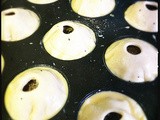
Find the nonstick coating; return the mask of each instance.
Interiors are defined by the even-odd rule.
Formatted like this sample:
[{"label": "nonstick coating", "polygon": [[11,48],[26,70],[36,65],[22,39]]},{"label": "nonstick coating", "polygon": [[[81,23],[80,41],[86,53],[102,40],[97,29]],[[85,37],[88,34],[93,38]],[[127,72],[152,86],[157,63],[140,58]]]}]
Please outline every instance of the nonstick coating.
[{"label": "nonstick coating", "polygon": [[[78,112],[82,103],[88,95],[93,94],[98,91],[116,91],[127,95],[137,101],[142,108],[146,115],[149,120],[158,120],[159,115],[160,111],[160,98],[159,100],[160,94],[160,86],[159,75],[154,82],[140,83],[134,83],[126,82],[118,78],[111,73],[106,66],[104,62],[104,54],[109,45],[118,40],[122,38],[131,37],[138,38],[148,42],[158,48],[158,33],[151,33],[140,31],[132,27],[125,21],[124,17],[124,13],[127,8],[137,0],[116,0],[116,5],[114,10],[108,15],[102,17],[96,18],[89,18],[81,16],[73,12],[69,0],[59,0],[54,3],[42,5],[39,5],[31,3],[26,0],[2,0],[1,3],[1,11],[9,8],[20,7],[29,9],[35,12],[40,18],[41,25],[38,29],[34,34],[27,38],[21,41],[13,42],[7,42],[1,41],[1,53],[4,57],[5,61],[5,66],[2,75],[1,86],[2,120],[9,120],[11,119],[5,108],[4,103],[4,95],[6,88],[9,83],[16,75],[25,70],[32,67],[40,65],[47,65],[59,70],[66,78],[69,86],[69,96],[67,101],[65,105],[61,111],[57,115],[52,118],[52,120],[76,120]],[[48,54],[43,47],[42,42],[43,37],[48,30],[54,25],[59,22],[64,20],[68,20],[77,21],[88,26],[95,32],[97,41],[96,44],[96,48],[88,55],[82,58],[77,60],[67,61],[60,60],[53,57]]]}]

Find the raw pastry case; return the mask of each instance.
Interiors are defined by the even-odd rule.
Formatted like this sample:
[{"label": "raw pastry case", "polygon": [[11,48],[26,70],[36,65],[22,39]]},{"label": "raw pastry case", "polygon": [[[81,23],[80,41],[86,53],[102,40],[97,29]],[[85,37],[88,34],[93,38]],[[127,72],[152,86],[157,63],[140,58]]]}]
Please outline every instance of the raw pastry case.
[{"label": "raw pastry case", "polygon": [[[14,77],[21,72],[29,68],[39,65],[45,65],[50,66],[57,69],[62,72],[65,76],[67,80],[69,87],[69,95],[66,103],[62,110],[55,116],[50,120],[76,120],[78,112],[82,103],[87,96],[92,94],[98,91],[116,91],[127,95],[137,101],[142,108],[148,119],[149,120],[156,120],[160,119],[159,112],[160,114],[160,77],[158,76],[153,82],[139,83],[135,83],[127,82],[118,78],[111,73],[106,66],[104,60],[104,54],[107,48],[114,42],[122,38],[131,37],[138,38],[148,42],[158,48],[158,33],[154,33],[144,32],[136,29],[131,26],[125,21],[124,17],[124,13],[127,8],[137,0],[116,0],[116,5],[114,10],[109,14],[105,16],[96,18],[90,18],[81,16],[75,13],[71,8],[71,1],[67,0],[59,0],[53,3],[41,5],[31,3],[26,0],[1,0],[1,11],[6,9],[11,8],[19,7],[29,9],[35,12],[40,18],[40,25],[37,31],[27,38],[23,40],[15,42],[7,42],[1,41],[1,53],[4,57],[5,63],[4,69],[1,75],[1,84],[2,120],[9,120],[11,119],[5,108],[4,103],[4,97],[5,91],[7,86]],[[59,22],[64,20],[68,20],[77,21],[91,28],[95,33],[97,41],[95,49],[89,54],[81,59],[69,61],[65,61],[57,59],[49,55],[45,50],[42,44],[42,40],[47,31],[54,25]]]}]

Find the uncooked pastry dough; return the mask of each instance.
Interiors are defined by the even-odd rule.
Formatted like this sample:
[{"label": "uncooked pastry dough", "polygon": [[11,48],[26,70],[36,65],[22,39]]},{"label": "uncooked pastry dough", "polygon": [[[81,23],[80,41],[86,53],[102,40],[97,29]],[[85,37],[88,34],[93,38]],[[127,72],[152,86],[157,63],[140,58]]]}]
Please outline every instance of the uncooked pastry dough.
[{"label": "uncooked pastry dough", "polygon": [[18,41],[26,38],[33,34],[38,28],[40,23],[40,20],[38,16],[32,11],[27,9],[19,8],[11,8],[6,10],[5,10],[1,12],[1,37],[2,41]]},{"label": "uncooked pastry dough", "polygon": [[129,97],[123,94],[117,92],[109,91],[104,91],[97,93],[93,95],[86,99],[82,105],[78,114],[78,120],[106,120],[104,119],[108,114],[112,113],[116,113],[121,115],[121,119],[119,120],[146,120],[146,117],[142,109],[138,104],[136,101]]},{"label": "uncooked pastry dough", "polygon": [[125,19],[129,24],[137,29],[148,32],[158,32],[158,4],[157,2],[149,1],[139,1],[134,4],[133,4],[126,10],[125,15]]},{"label": "uncooked pastry dough", "polygon": [[29,2],[37,4],[47,4],[52,3],[57,1],[59,0],[28,0]]},{"label": "uncooked pastry dough", "polygon": [[96,44],[96,40],[94,32],[88,27],[78,22],[68,21],[62,21],[53,26],[46,34],[43,39],[43,43],[44,47],[49,54],[54,57],[63,60],[73,60],[81,58],[87,55],[88,54],[95,48]]},{"label": "uncooked pastry dough", "polygon": [[125,38],[115,42],[108,47],[105,53],[105,61],[107,66],[112,73],[116,76],[124,80],[134,82],[141,82],[152,81],[157,77],[158,73],[158,52],[156,48],[152,45],[145,41],[134,38]]},{"label": "uncooked pastry dough", "polygon": [[58,71],[53,69],[49,67],[45,67],[42,66],[38,67],[31,68],[17,75],[9,84],[6,90],[5,97],[5,105],[8,112],[12,119],[17,120],[47,120],[54,116],[61,110],[65,103],[67,99],[68,95],[68,86],[66,81],[64,77]]},{"label": "uncooked pastry dough", "polygon": [[104,16],[112,12],[115,6],[115,0],[72,0],[71,2],[71,6],[74,12],[75,12],[80,15],[88,17],[99,17]]},{"label": "uncooked pastry dough", "polygon": [[4,58],[1,54],[1,73],[3,72],[5,61],[4,63]]}]

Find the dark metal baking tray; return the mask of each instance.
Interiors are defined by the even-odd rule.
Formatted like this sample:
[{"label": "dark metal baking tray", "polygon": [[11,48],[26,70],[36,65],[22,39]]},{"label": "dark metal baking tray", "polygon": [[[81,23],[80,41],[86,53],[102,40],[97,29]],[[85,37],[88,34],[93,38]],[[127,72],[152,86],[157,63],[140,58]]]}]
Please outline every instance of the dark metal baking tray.
[{"label": "dark metal baking tray", "polygon": [[[143,83],[132,83],[121,80],[109,72],[104,62],[104,53],[108,46],[120,38],[131,37],[139,38],[148,42],[158,48],[158,33],[151,33],[140,31],[132,27],[125,21],[124,17],[124,13],[127,8],[137,0],[116,0],[116,5],[114,10],[108,15],[102,17],[96,18],[89,18],[81,16],[73,12],[71,8],[69,0],[59,0],[54,3],[43,5],[38,5],[28,2],[25,0],[1,0],[1,11],[10,8],[19,7],[26,8],[32,10],[37,13],[40,18],[41,23],[39,28],[34,34],[27,38],[21,41],[13,42],[7,42],[1,41],[1,53],[4,57],[5,61],[5,66],[2,74],[1,75],[1,86],[2,120],[11,120],[5,108],[4,103],[4,95],[6,88],[9,83],[16,75],[25,70],[31,67],[43,64],[51,66],[59,70],[66,76],[69,86],[69,96],[67,101],[63,109],[51,120],[76,120],[79,109],[82,101],[84,100],[85,96],[95,91],[103,90],[110,91],[116,91],[125,94],[129,96],[139,103],[142,108],[147,116],[148,120],[156,120],[160,119],[160,105],[160,77],[158,76],[155,81],[151,82]],[[77,60],[67,61],[59,60],[49,55],[44,49],[41,43],[43,37],[48,30],[55,24],[59,22],[65,20],[69,20],[78,21],[88,26],[95,32],[97,40],[96,47],[91,53],[83,58]]]}]

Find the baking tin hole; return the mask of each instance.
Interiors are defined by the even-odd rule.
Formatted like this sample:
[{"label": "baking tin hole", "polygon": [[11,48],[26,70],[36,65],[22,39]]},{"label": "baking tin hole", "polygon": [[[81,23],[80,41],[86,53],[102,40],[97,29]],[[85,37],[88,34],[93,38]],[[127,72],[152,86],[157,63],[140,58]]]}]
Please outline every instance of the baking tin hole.
[{"label": "baking tin hole", "polygon": [[31,79],[23,88],[24,93],[25,92],[28,92],[33,90],[37,88],[38,86],[38,81],[37,83],[36,79]]},{"label": "baking tin hole", "polygon": [[112,113],[107,114],[104,119],[105,120],[120,120],[122,116],[121,114],[114,112],[110,112]]},{"label": "baking tin hole", "polygon": [[141,49],[137,46],[133,45],[129,45],[128,47],[127,45],[127,51],[132,54],[135,55],[136,55],[141,53]]},{"label": "baking tin hole", "polygon": [[15,12],[9,12],[4,15],[9,16],[15,15]]},{"label": "baking tin hole", "polygon": [[159,9],[158,8],[158,7],[154,5],[146,4],[146,8],[152,11]]},{"label": "baking tin hole", "polygon": [[74,31],[73,27],[66,25],[64,26],[63,27],[63,33],[68,34],[72,33]]}]

